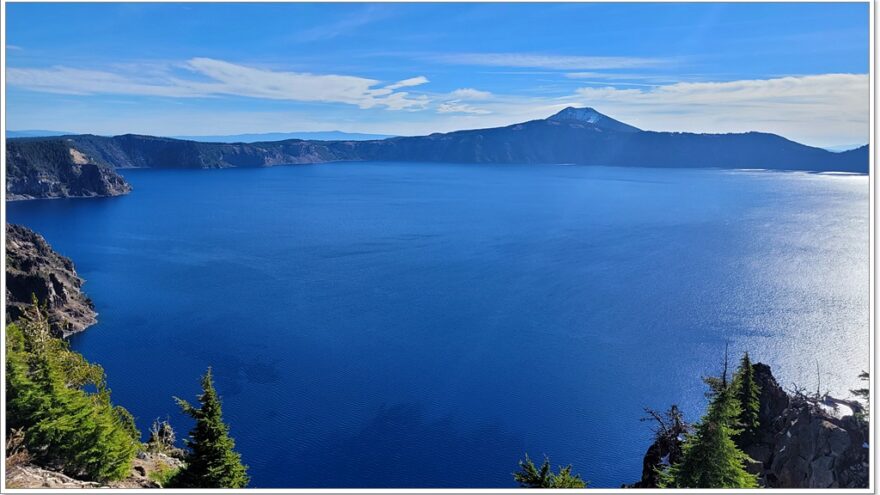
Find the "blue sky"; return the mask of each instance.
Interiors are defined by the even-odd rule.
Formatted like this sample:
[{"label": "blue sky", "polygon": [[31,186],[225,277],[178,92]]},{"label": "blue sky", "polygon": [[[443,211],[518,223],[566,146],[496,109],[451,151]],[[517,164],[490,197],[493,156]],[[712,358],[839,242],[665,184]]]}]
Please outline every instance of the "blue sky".
[{"label": "blue sky", "polygon": [[253,132],[334,130],[407,135],[500,125],[544,117],[568,105],[589,106],[644,129],[707,132],[770,131],[805,143],[823,146],[868,142],[869,4],[543,4],[7,4],[7,124],[10,129],[56,129],[75,132],[208,135]]}]

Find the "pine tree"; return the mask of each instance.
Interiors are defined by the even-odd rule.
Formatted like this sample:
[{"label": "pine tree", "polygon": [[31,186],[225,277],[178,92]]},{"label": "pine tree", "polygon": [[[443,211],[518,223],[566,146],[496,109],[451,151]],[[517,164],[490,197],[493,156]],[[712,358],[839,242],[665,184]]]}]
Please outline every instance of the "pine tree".
[{"label": "pine tree", "polygon": [[196,420],[196,424],[190,433],[190,437],[186,442],[189,449],[186,460],[187,464],[171,482],[170,486],[184,488],[245,488],[248,483],[247,467],[241,463],[240,455],[234,449],[234,441],[229,435],[228,427],[222,420],[221,402],[214,387],[210,367],[201,380],[203,392],[198,398],[201,407],[195,408],[186,401],[175,398],[184,412]]},{"label": "pine tree", "polygon": [[[866,387],[863,388],[853,389],[849,391],[858,398],[864,400],[864,405],[862,410],[857,411],[854,415],[859,421],[867,421],[869,417],[869,407],[870,403],[869,399],[870,393],[870,389]],[[866,371],[862,371],[858,376],[861,381],[868,382],[870,381],[870,374]]]},{"label": "pine tree", "polygon": [[709,396],[711,400],[706,413],[699,423],[695,425],[693,434],[688,434],[682,448],[681,461],[660,473],[660,487],[665,488],[751,488],[757,486],[757,478],[745,470],[744,463],[750,458],[738,448],[733,439],[739,434],[738,419],[741,413],[740,406],[735,394],[735,388],[728,383],[727,376],[726,353],[723,377],[705,379],[710,388]]},{"label": "pine tree", "polygon": [[[66,342],[51,335],[48,323],[42,311],[36,305],[27,311],[24,318],[6,327],[6,370],[7,412],[8,426],[23,429],[27,449],[38,464],[59,466],[62,471],[72,476],[101,481],[118,479],[128,474],[139,440],[139,434],[129,413],[121,407],[112,405],[102,369],[85,361],[81,355],[69,350]],[[88,384],[98,391],[89,394],[82,387]]]},{"label": "pine tree", "polygon": [[546,456],[539,470],[526,453],[525,460],[519,460],[520,471],[513,474],[515,480],[521,487],[530,488],[584,488],[588,485],[578,474],[574,475],[571,474],[572,466],[560,467],[558,473],[552,473],[549,460]]},{"label": "pine tree", "polygon": [[737,439],[737,445],[744,446],[755,440],[760,423],[760,388],[755,380],[754,371],[747,351],[741,359],[734,381],[736,397],[740,408],[740,414],[737,421],[742,430]]}]

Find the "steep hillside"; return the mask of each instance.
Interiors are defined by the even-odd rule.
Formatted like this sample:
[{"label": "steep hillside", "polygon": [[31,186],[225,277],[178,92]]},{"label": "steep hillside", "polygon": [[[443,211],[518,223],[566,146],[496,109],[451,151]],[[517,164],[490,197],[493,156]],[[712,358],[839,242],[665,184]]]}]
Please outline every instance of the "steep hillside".
[{"label": "steep hillside", "polygon": [[125,194],[131,191],[131,186],[106,162],[98,163],[80,151],[78,143],[74,143],[71,139],[55,138],[7,139],[6,160],[6,200],[49,198],[112,196]]}]

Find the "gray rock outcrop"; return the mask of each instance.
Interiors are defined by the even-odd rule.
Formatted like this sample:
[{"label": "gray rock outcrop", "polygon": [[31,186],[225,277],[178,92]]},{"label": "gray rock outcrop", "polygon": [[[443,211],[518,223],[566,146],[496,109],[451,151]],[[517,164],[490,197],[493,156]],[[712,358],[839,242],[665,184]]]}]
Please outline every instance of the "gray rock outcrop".
[{"label": "gray rock outcrop", "polygon": [[11,322],[20,317],[27,306],[31,305],[34,295],[41,304],[45,304],[51,329],[55,335],[65,337],[83,330],[96,322],[96,313],[92,302],[81,290],[84,281],[77,275],[73,262],[69,259],[55,252],[42,236],[23,226],[6,224],[6,321]]},{"label": "gray rock outcrop", "polygon": [[132,468],[128,476],[120,480],[106,483],[100,483],[76,479],[56,471],[31,464],[15,464],[6,466],[6,487],[20,489],[52,489],[69,488],[90,489],[103,488],[126,489],[163,488],[154,478],[154,475],[163,471],[180,469],[184,464],[182,460],[162,454],[152,454],[141,452],[132,462]]},{"label": "gray rock outcrop", "polygon": [[[789,394],[778,385],[768,365],[757,363],[753,365],[756,381],[760,388],[760,427],[752,442],[743,446],[743,450],[751,459],[745,467],[749,472],[758,475],[761,486],[772,488],[867,488],[869,472],[868,424],[857,416],[863,407],[857,402],[824,397],[812,397],[797,393]],[[658,486],[655,469],[664,467],[658,454],[662,454],[658,439],[646,453],[642,479],[630,487],[651,488]],[[663,452],[670,452],[668,445]]]}]

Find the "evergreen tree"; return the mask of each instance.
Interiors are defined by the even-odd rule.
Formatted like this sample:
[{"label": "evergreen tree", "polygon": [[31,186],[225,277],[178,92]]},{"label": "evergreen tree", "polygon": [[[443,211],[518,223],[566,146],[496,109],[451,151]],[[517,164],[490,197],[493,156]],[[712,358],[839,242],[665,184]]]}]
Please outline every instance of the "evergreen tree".
[{"label": "evergreen tree", "polygon": [[681,461],[660,473],[660,487],[665,488],[751,488],[757,486],[757,478],[745,470],[744,463],[750,458],[737,447],[733,440],[740,431],[737,426],[741,410],[735,394],[735,388],[728,383],[725,370],[721,378],[710,378],[705,381],[709,386],[711,400],[706,413],[699,423],[695,425],[693,434],[688,434],[682,448]]},{"label": "evergreen tree", "polygon": [[[81,355],[69,350],[66,342],[51,335],[47,319],[36,304],[16,323],[6,327],[6,382],[8,427],[23,429],[27,449],[38,464],[59,466],[62,471],[72,476],[101,481],[123,478],[128,473],[139,442],[139,436],[130,414],[122,408],[111,404],[102,369],[85,361]],[[97,390],[93,393],[85,392],[84,386],[92,386]]]},{"label": "evergreen tree", "polygon": [[[869,401],[870,389],[866,387],[864,388],[853,389],[849,391],[858,398],[864,400],[864,407],[862,411],[857,411],[854,415],[859,421],[867,421],[869,417],[869,407],[870,403]],[[858,376],[861,381],[869,382],[869,373],[866,371],[862,371]]]},{"label": "evergreen tree", "polygon": [[229,435],[228,427],[223,421],[220,401],[213,384],[211,367],[201,379],[203,392],[198,398],[201,407],[196,408],[183,400],[175,398],[184,412],[196,420],[196,424],[190,433],[190,437],[186,442],[189,449],[186,460],[187,464],[171,482],[170,486],[184,488],[245,488],[248,483],[247,467],[241,463],[240,455],[234,449],[234,441]]},{"label": "evergreen tree", "polygon": [[584,488],[588,485],[580,476],[571,474],[572,466],[560,467],[558,473],[553,473],[551,470],[549,459],[545,457],[544,462],[538,469],[526,453],[525,460],[519,460],[520,471],[513,474],[515,480],[521,487],[530,488]]},{"label": "evergreen tree", "polygon": [[738,445],[743,446],[748,444],[755,440],[760,423],[760,388],[755,380],[754,371],[747,351],[741,359],[734,381],[736,397],[740,408],[740,414],[737,420],[742,431],[737,438]]}]

